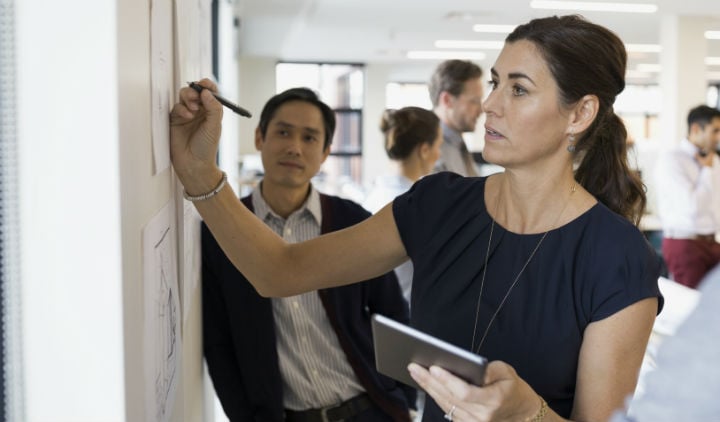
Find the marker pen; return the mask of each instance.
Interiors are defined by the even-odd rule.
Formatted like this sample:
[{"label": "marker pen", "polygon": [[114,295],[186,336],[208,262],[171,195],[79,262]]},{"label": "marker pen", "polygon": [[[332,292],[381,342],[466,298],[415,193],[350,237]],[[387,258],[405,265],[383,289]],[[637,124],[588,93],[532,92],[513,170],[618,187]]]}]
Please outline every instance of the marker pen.
[{"label": "marker pen", "polygon": [[[235,104],[216,93],[212,92],[213,96],[223,105],[230,109],[234,112],[240,115],[248,118],[252,117],[251,113],[245,109]],[[199,93],[205,88],[195,82],[188,82],[188,85],[193,89]]]}]

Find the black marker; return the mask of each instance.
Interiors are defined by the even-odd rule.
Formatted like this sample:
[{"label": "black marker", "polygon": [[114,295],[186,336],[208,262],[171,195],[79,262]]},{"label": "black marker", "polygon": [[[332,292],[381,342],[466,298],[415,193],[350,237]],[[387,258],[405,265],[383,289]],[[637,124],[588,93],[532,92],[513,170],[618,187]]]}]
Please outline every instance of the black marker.
[{"label": "black marker", "polygon": [[[234,112],[242,116],[248,117],[248,118],[252,117],[251,113],[245,109],[235,104],[216,93],[212,92],[213,96],[223,105],[230,109]],[[195,82],[188,82],[188,85],[193,89],[199,93],[205,88]]]}]

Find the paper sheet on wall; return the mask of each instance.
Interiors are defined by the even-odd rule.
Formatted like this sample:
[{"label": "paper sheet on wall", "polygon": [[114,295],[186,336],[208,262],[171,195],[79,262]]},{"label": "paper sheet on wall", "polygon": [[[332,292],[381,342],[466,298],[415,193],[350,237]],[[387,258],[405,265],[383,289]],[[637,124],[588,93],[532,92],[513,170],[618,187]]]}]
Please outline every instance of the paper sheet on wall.
[{"label": "paper sheet on wall", "polygon": [[180,314],[176,260],[177,252],[175,215],[172,206],[172,202],[168,202],[146,226],[143,231],[143,280],[145,293],[144,326],[145,405],[146,421],[161,422],[169,421],[174,404],[180,370],[181,358]]},{"label": "paper sheet on wall", "polygon": [[204,35],[212,32],[211,0],[185,0],[176,2],[177,42],[176,48],[177,54],[177,76],[182,83],[193,80],[197,80],[203,77],[210,77],[212,72],[212,45],[210,37]]},{"label": "paper sheet on wall", "polygon": [[169,119],[173,72],[172,10],[172,0],[151,0],[150,32],[151,40],[151,82],[152,132],[153,160],[154,174],[158,174],[167,168],[170,163],[169,140]]}]

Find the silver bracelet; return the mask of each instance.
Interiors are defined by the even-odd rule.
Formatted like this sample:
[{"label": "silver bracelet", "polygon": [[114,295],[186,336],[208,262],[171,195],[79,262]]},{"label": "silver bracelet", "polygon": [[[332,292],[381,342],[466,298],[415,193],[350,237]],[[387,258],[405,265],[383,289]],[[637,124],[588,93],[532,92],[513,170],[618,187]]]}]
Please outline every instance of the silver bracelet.
[{"label": "silver bracelet", "polygon": [[194,202],[197,201],[201,201],[206,200],[214,196],[220,192],[227,183],[227,174],[224,172],[222,172],[222,178],[218,185],[211,191],[201,195],[193,196],[188,195],[187,191],[183,188],[183,195],[186,200]]}]

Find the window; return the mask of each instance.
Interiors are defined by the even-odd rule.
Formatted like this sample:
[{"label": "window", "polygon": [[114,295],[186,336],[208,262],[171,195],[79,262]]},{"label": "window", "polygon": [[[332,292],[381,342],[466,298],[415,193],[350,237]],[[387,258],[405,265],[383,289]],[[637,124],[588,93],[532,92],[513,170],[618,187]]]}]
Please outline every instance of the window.
[{"label": "window", "polygon": [[391,82],[386,85],[386,107],[392,109],[397,109],[409,106],[413,106],[422,107],[428,109],[432,109],[432,103],[430,99],[427,83],[405,83]]},{"label": "window", "polygon": [[307,87],[317,92],[321,99],[336,112],[337,123],[329,156],[321,169],[317,179],[325,185],[325,191],[331,190],[335,194],[342,195],[344,189],[343,185],[350,183],[359,186],[362,179],[362,111],[364,99],[364,66],[360,64],[302,63],[281,62],[276,65],[276,93],[295,87]]},{"label": "window", "polygon": [[661,96],[660,87],[656,85],[627,85],[624,91],[618,96],[614,106],[615,110],[625,123],[628,133],[629,138],[633,141],[640,141],[654,139],[658,136],[658,115],[660,111],[661,101]]}]

